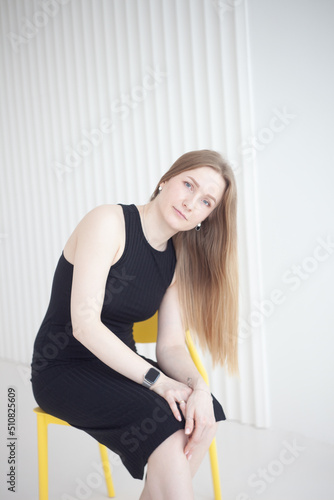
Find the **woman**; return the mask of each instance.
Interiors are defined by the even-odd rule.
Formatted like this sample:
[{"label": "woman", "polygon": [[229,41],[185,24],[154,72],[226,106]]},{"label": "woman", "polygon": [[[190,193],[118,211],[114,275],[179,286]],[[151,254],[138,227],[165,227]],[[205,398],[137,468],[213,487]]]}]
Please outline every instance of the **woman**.
[{"label": "woman", "polygon": [[[217,422],[225,419],[224,412],[195,367],[185,347],[185,327],[196,333],[201,346],[209,348],[214,363],[226,364],[230,373],[238,373],[237,347],[238,281],[236,239],[236,187],[232,170],[217,152],[206,150],[187,153],[180,157],[161,179],[149,203],[143,206],[105,205],[95,208],[82,219],[68,240],[56,268],[49,307],[36,338],[32,366],[32,383],[36,401],[46,411],[85,431],[118,454],[133,477],[142,479],[147,462],[147,478],[140,500],[193,500],[192,479],[215,434]],[[145,320],[158,310],[157,363],[137,354],[132,334],[133,322]]]}]

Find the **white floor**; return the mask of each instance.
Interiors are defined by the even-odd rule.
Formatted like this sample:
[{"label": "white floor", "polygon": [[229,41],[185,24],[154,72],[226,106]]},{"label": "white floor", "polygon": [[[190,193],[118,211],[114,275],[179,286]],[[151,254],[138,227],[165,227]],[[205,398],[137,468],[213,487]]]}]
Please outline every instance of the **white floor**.
[{"label": "white floor", "polygon": [[[282,430],[271,430],[259,429],[226,420],[220,426],[217,441],[223,500],[334,500],[334,447]],[[0,465],[0,500],[38,500],[36,429],[35,416],[32,411],[35,404],[30,386],[28,367],[0,361]],[[107,498],[105,485],[100,471],[98,447],[95,441],[84,433],[73,428],[53,425],[49,427],[49,500],[101,500]],[[17,420],[16,425],[17,440],[15,444],[15,493],[7,490],[6,476],[9,471],[7,429],[7,390],[13,385],[16,391]],[[110,453],[117,500],[135,500],[139,498],[143,482],[133,479],[119,462],[116,456]],[[207,458],[194,480],[195,500],[206,500],[213,499],[209,462]]]}]

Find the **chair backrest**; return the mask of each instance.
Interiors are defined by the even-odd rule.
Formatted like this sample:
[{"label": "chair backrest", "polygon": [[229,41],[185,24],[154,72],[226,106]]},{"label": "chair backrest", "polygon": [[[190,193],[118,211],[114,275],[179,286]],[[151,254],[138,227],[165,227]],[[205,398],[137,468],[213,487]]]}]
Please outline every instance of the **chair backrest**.
[{"label": "chair backrest", "polygon": [[133,329],[133,333],[135,342],[140,343],[154,343],[157,341],[158,321],[158,311],[152,317],[147,320],[140,322],[134,324]]}]

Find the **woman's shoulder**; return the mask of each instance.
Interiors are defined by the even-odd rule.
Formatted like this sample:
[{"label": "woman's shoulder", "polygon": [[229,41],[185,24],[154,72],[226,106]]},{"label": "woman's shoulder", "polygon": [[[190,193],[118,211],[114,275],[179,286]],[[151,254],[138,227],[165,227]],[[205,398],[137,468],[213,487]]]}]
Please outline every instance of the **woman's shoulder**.
[{"label": "woman's shoulder", "polygon": [[64,249],[64,254],[70,262],[74,260],[78,241],[84,241],[92,238],[96,241],[102,242],[108,245],[108,243],[114,247],[116,243],[117,253],[124,245],[124,241],[125,225],[123,211],[121,205],[103,204],[91,209],[80,221],[66,243]]},{"label": "woman's shoulder", "polygon": [[78,226],[83,225],[93,225],[97,224],[101,229],[106,228],[122,229],[124,226],[124,213],[121,205],[109,204],[104,204],[95,207],[86,214],[79,223]]},{"label": "woman's shoulder", "polygon": [[109,204],[102,204],[92,209],[84,216],[82,220],[88,218],[92,220],[104,222],[104,221],[112,219],[116,223],[122,221],[123,217],[123,211],[121,205]]}]

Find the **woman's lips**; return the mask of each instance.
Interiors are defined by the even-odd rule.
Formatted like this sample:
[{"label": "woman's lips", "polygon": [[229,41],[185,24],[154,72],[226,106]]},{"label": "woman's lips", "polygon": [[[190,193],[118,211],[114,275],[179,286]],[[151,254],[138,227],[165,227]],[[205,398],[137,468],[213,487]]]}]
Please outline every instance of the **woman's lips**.
[{"label": "woman's lips", "polygon": [[179,214],[179,216],[186,220],[187,220],[183,213],[179,211],[179,210],[174,207],[173,207],[175,211]]}]

